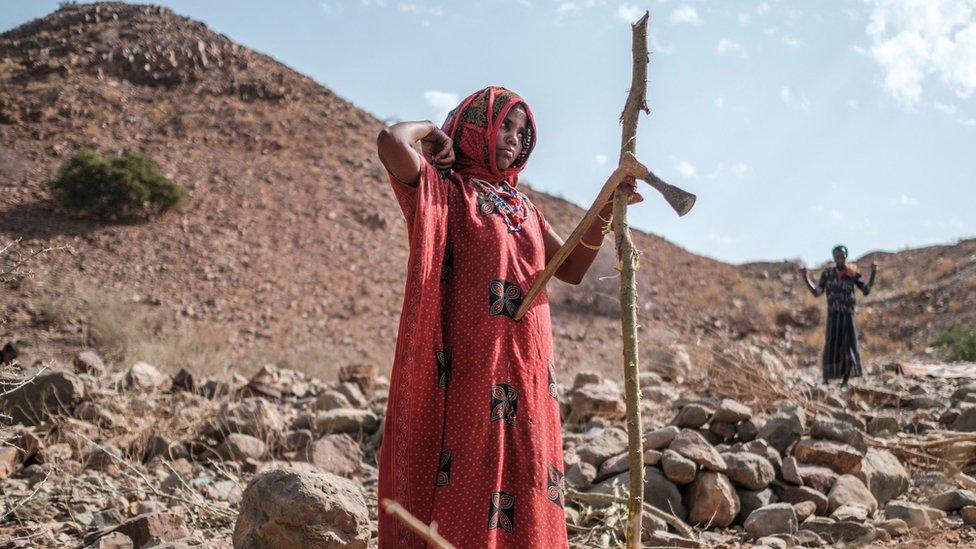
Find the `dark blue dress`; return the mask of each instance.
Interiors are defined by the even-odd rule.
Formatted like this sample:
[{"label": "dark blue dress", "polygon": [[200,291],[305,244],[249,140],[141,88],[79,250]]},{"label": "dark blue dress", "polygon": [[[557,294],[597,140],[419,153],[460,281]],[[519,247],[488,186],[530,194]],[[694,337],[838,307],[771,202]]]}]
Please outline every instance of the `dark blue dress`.
[{"label": "dark blue dress", "polygon": [[824,381],[862,376],[862,372],[855,318],[856,305],[855,288],[859,288],[864,295],[869,295],[871,287],[862,281],[860,273],[850,276],[846,275],[838,276],[838,268],[832,267],[824,270],[820,277],[818,288],[827,295],[828,310],[825,341],[822,360]]}]

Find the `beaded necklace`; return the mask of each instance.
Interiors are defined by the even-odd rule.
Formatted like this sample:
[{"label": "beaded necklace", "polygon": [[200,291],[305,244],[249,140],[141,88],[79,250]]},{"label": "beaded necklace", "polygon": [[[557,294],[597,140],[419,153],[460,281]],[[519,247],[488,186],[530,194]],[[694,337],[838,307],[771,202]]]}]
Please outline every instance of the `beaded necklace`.
[{"label": "beaded necklace", "polygon": [[524,195],[504,181],[499,183],[497,191],[487,182],[477,179],[473,179],[477,184],[482,192],[485,200],[494,205],[504,220],[509,232],[517,232],[521,230],[521,226],[526,217],[526,212],[523,205],[525,201]]}]

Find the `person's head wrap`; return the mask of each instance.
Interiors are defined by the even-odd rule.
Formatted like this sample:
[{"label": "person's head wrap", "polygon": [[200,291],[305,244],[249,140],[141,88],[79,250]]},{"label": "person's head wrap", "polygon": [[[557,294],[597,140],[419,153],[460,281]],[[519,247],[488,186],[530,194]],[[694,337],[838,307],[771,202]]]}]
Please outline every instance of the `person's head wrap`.
[{"label": "person's head wrap", "polygon": [[[465,180],[475,178],[494,183],[504,181],[513,186],[517,184],[519,172],[523,169],[536,143],[536,126],[531,110],[520,96],[504,88],[491,86],[470,95],[449,113],[442,129],[453,141],[455,156],[454,170]],[[522,149],[509,168],[500,171],[496,164],[496,143],[499,129],[511,109],[519,104],[526,112],[527,126]]]}]

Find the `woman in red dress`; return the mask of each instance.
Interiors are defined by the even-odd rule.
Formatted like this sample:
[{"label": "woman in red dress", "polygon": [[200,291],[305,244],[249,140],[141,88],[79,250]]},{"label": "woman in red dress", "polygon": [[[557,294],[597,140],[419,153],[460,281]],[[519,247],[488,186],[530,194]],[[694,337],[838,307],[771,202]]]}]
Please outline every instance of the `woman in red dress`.
[{"label": "woman in red dress", "polygon": [[[395,500],[424,523],[437,522],[439,534],[457,547],[566,547],[561,431],[548,302],[544,291],[519,322],[513,319],[524,295],[562,242],[538,209],[517,188],[518,177],[535,146],[537,132],[530,108],[519,96],[504,88],[490,87],[471,95],[450,113],[442,130],[428,122],[403,122],[383,130],[377,139],[378,151],[408,226],[410,253],[379,466],[379,498]],[[578,285],[604,240],[601,224],[594,225],[555,275],[561,280]],[[379,547],[422,547],[425,543],[385,513],[379,513]],[[600,215],[607,222],[613,209],[607,203]],[[632,180],[622,185],[638,201]],[[423,155],[413,147],[419,141]]]}]

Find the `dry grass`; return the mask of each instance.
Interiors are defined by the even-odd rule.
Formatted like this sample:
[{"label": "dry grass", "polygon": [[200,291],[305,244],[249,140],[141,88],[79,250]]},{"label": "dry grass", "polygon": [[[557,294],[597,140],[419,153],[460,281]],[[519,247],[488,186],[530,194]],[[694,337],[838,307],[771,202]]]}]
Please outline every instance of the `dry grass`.
[{"label": "dry grass", "polygon": [[333,378],[338,371],[333,349],[320,341],[303,336],[299,340],[283,341],[260,339],[246,346],[236,341],[231,330],[224,326],[179,318],[174,319],[160,308],[130,299],[80,278],[56,280],[39,293],[35,303],[38,314],[53,330],[76,334],[78,346],[94,348],[107,359],[125,365],[145,361],[165,371],[174,372],[184,368],[196,376],[225,376],[235,372],[248,376],[264,364],[272,364],[322,378]]}]

